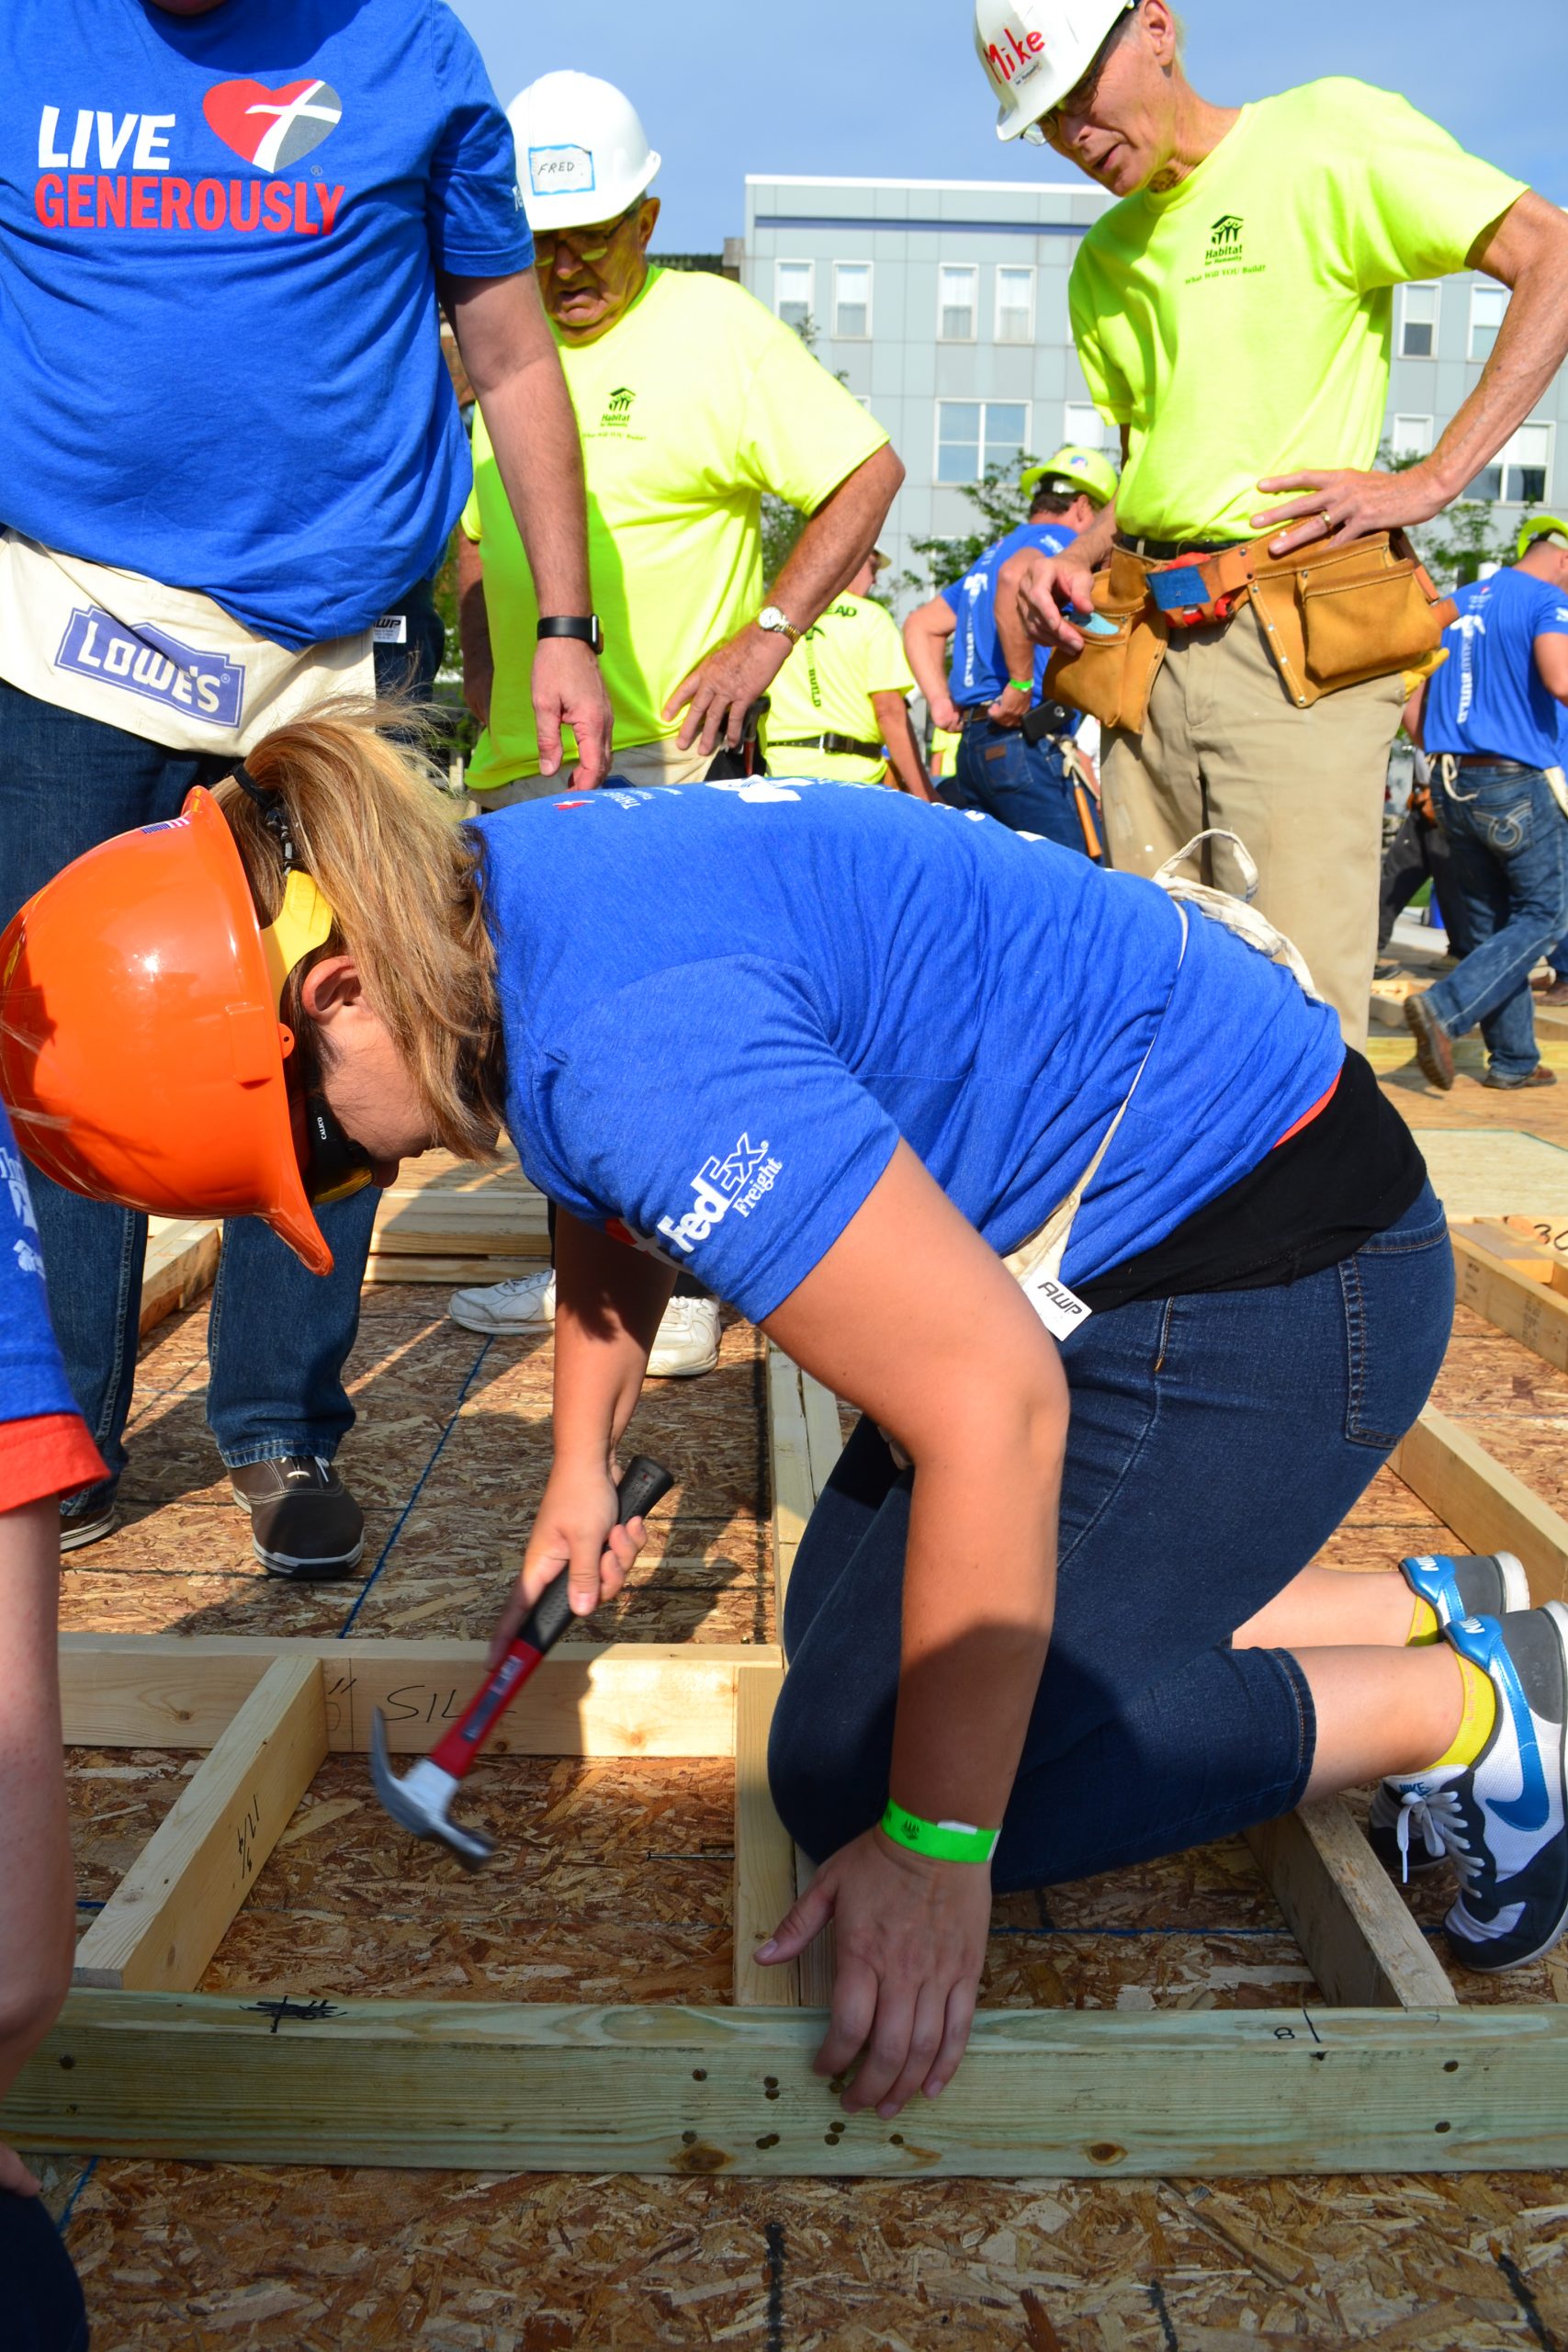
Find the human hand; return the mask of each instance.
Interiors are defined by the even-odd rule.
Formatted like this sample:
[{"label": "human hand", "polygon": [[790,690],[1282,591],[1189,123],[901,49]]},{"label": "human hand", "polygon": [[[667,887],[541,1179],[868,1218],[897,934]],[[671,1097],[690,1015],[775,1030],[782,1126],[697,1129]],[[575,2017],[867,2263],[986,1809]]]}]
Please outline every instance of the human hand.
[{"label": "human hand", "polygon": [[928,696],[928,705],[934,728],[943,732],[955,734],[961,731],[962,720],[958,707],[948,695],[934,697]]},{"label": "human hand", "polygon": [[1093,573],[1070,549],[1059,556],[1048,556],[1032,552],[1018,557],[1017,592],[1020,614],[1031,636],[1036,642],[1075,652],[1084,645],[1083,629],[1069,617],[1067,607],[1076,607],[1087,616],[1093,608]]},{"label": "human hand", "polygon": [[488,728],[493,690],[494,673],[493,665],[481,665],[465,661],[463,667],[463,695],[466,706],[478,725],[481,728]]},{"label": "human hand", "polygon": [[861,2056],[860,2069],[841,2101],[850,2113],[873,2107],[889,2120],[919,2089],[934,2099],[955,2073],[968,2039],[985,1954],[991,1908],[990,1871],[984,1865],[931,1860],[896,1845],[878,1827],[853,1840],[828,1861],[755,1956],[764,1966],[789,1961],[805,1950],[831,1918],[837,1922],[837,1963],[829,2031],[813,2064],[820,2075],[836,2076]]},{"label": "human hand", "polygon": [[1298,526],[1269,541],[1269,553],[1278,558],[1312,544],[1341,544],[1371,534],[1399,529],[1431,519],[1450,503],[1450,492],[1436,482],[1427,466],[1418,465],[1397,473],[1341,469],[1262,479],[1258,487],[1266,494],[1297,492],[1289,503],[1253,514],[1250,527],[1260,534],[1290,522]]},{"label": "human hand", "polygon": [[752,622],[698,664],[670,697],[661,714],[670,720],[690,705],[676,742],[685,752],[699,742],[704,754],[716,752],[721,739],[733,750],[741,744],[746,712],[768,689],[793,649],[792,641],[780,632],[764,630]]},{"label": "human hand", "polygon": [[27,2197],[38,2196],[40,2185],[14,2150],[0,2143],[0,2192]]},{"label": "human hand", "polygon": [[518,1584],[501,1616],[491,1640],[488,1664],[496,1666],[542,1592],[564,1571],[573,1614],[585,1616],[622,1589],[626,1577],[646,1541],[646,1524],[639,1516],[623,1527],[619,1522],[615,1475],[613,1466],[567,1469],[558,1463],[553,1468],[528,1543]]},{"label": "human hand", "polygon": [[1020,691],[1010,683],[1003,691],[988,707],[988,714],[994,723],[1006,727],[1016,728],[1032,706],[1032,689]]},{"label": "human hand", "polygon": [[571,781],[574,789],[590,790],[603,782],[610,768],[613,715],[597,659],[588,645],[579,638],[553,637],[540,640],[536,648],[530,684],[537,731],[540,774],[551,777],[561,768],[561,728],[570,725],[576,738],[579,754]]}]

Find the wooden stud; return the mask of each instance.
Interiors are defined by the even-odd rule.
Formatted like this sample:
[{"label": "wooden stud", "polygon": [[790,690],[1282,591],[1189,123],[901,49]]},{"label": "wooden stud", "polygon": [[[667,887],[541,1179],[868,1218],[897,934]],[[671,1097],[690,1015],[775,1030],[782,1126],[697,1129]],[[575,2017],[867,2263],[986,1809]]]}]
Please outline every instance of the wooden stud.
[{"label": "wooden stud", "polygon": [[[333,1752],[367,1752],[374,1707],[386,1713],[389,1748],[399,1754],[422,1754],[466,1706],[483,1673],[487,1645],[470,1642],[289,1639],[247,1636],[164,1637],[67,1634],[60,1641],[60,1667],[67,1745],[209,1748],[276,1660],[296,1658],[320,1663],[324,1682],[328,1747]],[[733,1752],[736,1676],[741,1667],[777,1665],[778,1650],[764,1645],[570,1644],[551,1653],[537,1672],[525,1704],[513,1709],[489,1740],[487,1753],[593,1757],[722,1757]]]},{"label": "wooden stud", "polygon": [[767,1415],[773,1511],[772,1523],[777,1618],[782,1629],[785,1596],[795,1553],[817,1498],[800,1368],[781,1350],[770,1342],[767,1362]]},{"label": "wooden stud", "polygon": [[1491,1237],[1461,1225],[1452,1230],[1459,1301],[1508,1336],[1525,1344],[1560,1371],[1568,1372],[1568,1301],[1533,1272],[1537,1261],[1545,1272],[1555,1272],[1545,1260],[1507,1260],[1500,1254]]},{"label": "wooden stud", "polygon": [[[821,2011],[830,2007],[836,1971],[836,1937],[834,1924],[830,1921],[799,1957],[796,1963],[802,2006]],[[815,1866],[799,1847],[794,1849],[795,1887],[797,1894],[804,1894],[815,1875]]]},{"label": "wooden stud", "polygon": [[73,1980],[79,1984],[141,1990],[193,1990],[328,1751],[321,1672],[318,1660],[293,1657],[270,1665],[78,1945]]},{"label": "wooden stud", "polygon": [[481,1256],[374,1254],[367,1261],[364,1282],[371,1287],[390,1283],[421,1283],[459,1287],[516,1279],[520,1272],[545,1263],[545,1253],[542,1250],[531,1257],[490,1255]]},{"label": "wooden stud", "polygon": [[159,1219],[151,1220],[140,1300],[139,1332],[142,1338],[175,1313],[191,1305],[213,1282],[219,1262],[222,1230],[220,1223],[198,1219]]},{"label": "wooden stud", "polygon": [[751,1957],[756,1945],[772,1934],[795,1899],[794,1848],[773,1807],[767,1777],[768,1738],[774,1707],[783,1681],[782,1667],[773,1665],[740,1667],[736,1675],[735,1729],[735,1855],[732,1917],[734,1945],[733,1999],[738,2006],[797,2007],[799,1991],[796,1964],[761,1967]]},{"label": "wooden stud", "polygon": [[1429,1407],[1395,1451],[1391,1462],[1395,1473],[1466,1546],[1479,1554],[1506,1549],[1517,1555],[1528,1571],[1533,1602],[1568,1599],[1568,1522],[1538,1498],[1455,1420]]},{"label": "wooden stud", "polygon": [[1247,1841],[1326,2000],[1347,2007],[1389,2006],[1427,2011],[1458,2006],[1452,1985],[1410,1912],[1342,1801],[1336,1799],[1306,1804],[1296,1813],[1247,1831]]},{"label": "wooden stud", "polygon": [[915,2100],[896,2121],[846,2113],[810,2064],[824,2030],[820,2014],[792,2009],[603,2008],[450,2001],[313,2002],[305,1984],[288,1997],[76,1992],[0,2108],[0,2137],[27,2149],[207,2161],[646,2174],[1085,2178],[1556,2169],[1568,2165],[1568,2015],[1557,2005],[1415,2012],[1274,2009],[1133,2015],[1008,2010],[981,2013],[965,2060],[940,2101]]}]

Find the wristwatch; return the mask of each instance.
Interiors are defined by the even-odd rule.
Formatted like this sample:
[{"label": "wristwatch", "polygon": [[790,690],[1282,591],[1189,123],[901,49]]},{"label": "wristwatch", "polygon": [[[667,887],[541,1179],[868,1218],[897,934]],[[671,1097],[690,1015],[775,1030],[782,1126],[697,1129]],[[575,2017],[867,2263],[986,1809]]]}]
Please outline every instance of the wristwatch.
[{"label": "wristwatch", "polygon": [[587,644],[595,655],[603,654],[604,641],[598,615],[591,614],[585,616],[542,616],[538,621],[536,634],[538,640],[555,638],[575,639]]},{"label": "wristwatch", "polygon": [[800,642],[805,633],[792,624],[780,607],[775,605],[768,605],[757,616],[757,625],[766,631],[786,635],[794,644]]}]

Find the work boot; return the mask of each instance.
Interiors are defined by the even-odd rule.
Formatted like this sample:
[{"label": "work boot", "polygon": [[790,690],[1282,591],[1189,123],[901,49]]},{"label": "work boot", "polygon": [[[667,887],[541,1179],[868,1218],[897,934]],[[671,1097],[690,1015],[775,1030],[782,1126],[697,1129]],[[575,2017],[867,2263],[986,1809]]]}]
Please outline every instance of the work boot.
[{"label": "work boot", "polygon": [[660,1322],[648,1365],[649,1377],[694,1377],[716,1368],[719,1352],[720,1317],[717,1301],[708,1296],[688,1297],[672,1297]]},{"label": "work boot", "polygon": [[1451,1042],[1423,995],[1413,995],[1404,1001],[1404,1020],[1414,1037],[1417,1061],[1424,1076],[1438,1091],[1450,1091],[1455,1081],[1455,1068]]},{"label": "work boot", "polygon": [[532,1336],[552,1328],[556,1318],[556,1277],[553,1268],[546,1268],[525,1276],[456,1291],[449,1301],[448,1317],[464,1328],[486,1336]]},{"label": "work boot", "polygon": [[326,1459],[303,1455],[292,1455],[230,1468],[233,1500],[251,1514],[254,1550],[258,1560],[274,1575],[299,1580],[332,1580],[348,1576],[360,1562],[364,1547],[364,1514]]},{"label": "work boot", "polygon": [[1540,1062],[1532,1070],[1522,1075],[1499,1074],[1494,1068],[1489,1068],[1482,1080],[1483,1086],[1492,1090],[1507,1091],[1554,1086],[1557,1081],[1555,1071]]},{"label": "work boot", "polygon": [[111,1497],[108,1500],[91,1506],[85,1511],[70,1512],[62,1504],[60,1510],[60,1548],[62,1555],[91,1544],[109,1535],[118,1524],[118,1510],[115,1499]]}]

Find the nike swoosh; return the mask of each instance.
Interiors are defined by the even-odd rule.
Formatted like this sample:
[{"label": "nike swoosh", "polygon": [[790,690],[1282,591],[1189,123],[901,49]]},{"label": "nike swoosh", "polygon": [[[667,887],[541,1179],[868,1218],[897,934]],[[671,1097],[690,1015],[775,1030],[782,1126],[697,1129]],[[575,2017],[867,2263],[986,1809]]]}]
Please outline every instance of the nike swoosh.
[{"label": "nike swoosh", "polygon": [[1522,1783],[1518,1798],[1493,1802],[1492,1809],[1504,1823],[1526,1835],[1544,1829],[1550,1816],[1551,1802],[1531,1712],[1517,1670],[1500,1639],[1492,1646],[1489,1665],[1501,1680],[1519,1735]]}]

